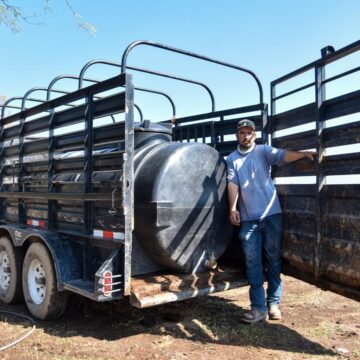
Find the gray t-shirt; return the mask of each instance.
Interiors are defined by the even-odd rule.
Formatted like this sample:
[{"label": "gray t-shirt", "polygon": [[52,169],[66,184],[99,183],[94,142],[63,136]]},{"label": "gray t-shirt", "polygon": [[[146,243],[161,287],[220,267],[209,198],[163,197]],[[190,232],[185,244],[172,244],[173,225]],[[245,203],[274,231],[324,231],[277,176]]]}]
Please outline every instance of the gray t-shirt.
[{"label": "gray t-shirt", "polygon": [[231,153],[227,158],[228,181],[239,185],[239,199],[238,204],[240,212],[241,221],[247,221],[258,220],[274,214],[281,213],[281,209],[278,197],[271,176],[271,165],[280,165],[284,162],[285,150],[278,149],[267,145],[255,145],[252,151],[244,154],[237,150]]}]

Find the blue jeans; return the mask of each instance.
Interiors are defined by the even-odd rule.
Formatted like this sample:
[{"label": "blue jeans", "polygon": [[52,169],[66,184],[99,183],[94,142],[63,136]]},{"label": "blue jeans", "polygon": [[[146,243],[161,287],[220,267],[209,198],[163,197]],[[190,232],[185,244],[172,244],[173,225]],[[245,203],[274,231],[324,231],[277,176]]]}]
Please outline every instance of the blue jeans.
[{"label": "blue jeans", "polygon": [[[282,221],[282,214],[276,214],[264,218],[263,220],[247,221],[241,222],[239,236],[245,256],[247,279],[250,285],[249,295],[252,309],[256,309],[262,312],[267,312],[267,307],[271,305],[279,305],[282,293],[282,284],[280,276],[281,270],[281,243]],[[264,274],[266,275],[268,283],[266,298],[264,288]]]}]

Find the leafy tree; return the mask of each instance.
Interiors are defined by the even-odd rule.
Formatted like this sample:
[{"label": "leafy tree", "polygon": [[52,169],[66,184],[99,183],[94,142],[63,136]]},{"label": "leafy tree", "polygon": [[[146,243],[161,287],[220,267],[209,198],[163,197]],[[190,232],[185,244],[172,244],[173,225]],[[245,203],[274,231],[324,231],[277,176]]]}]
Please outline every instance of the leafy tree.
[{"label": "leafy tree", "polygon": [[[0,25],[2,24],[9,28],[14,33],[18,33],[22,31],[22,27],[23,23],[28,23],[34,25],[42,25],[42,23],[37,21],[38,13],[30,14],[25,13],[24,9],[20,6],[15,5],[13,0],[0,0]],[[96,31],[96,27],[92,23],[84,21],[82,17],[73,7],[69,0],[63,0],[78,26],[80,28],[86,31],[91,35],[95,35]],[[50,0],[44,0],[44,5],[42,11],[45,15],[51,13],[51,7]]]}]

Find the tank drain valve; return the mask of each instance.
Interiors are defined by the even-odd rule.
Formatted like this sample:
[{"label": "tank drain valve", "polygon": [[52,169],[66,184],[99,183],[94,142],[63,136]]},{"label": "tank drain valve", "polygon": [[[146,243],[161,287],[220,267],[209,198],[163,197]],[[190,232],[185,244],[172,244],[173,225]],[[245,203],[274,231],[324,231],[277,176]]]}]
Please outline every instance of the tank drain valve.
[{"label": "tank drain valve", "polygon": [[213,253],[212,253],[209,258],[205,261],[205,265],[208,269],[213,270],[215,270],[217,267],[217,262],[215,257]]}]

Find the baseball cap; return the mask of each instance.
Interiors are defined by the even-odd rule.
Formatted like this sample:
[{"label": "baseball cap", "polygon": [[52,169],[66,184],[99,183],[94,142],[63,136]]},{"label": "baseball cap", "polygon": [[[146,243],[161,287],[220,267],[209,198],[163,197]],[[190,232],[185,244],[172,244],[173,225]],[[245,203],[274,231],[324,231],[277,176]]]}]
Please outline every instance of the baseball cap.
[{"label": "baseball cap", "polygon": [[253,129],[255,132],[255,126],[254,122],[248,119],[242,119],[244,120],[240,120],[237,125],[237,130],[238,130],[243,127],[249,127]]}]

